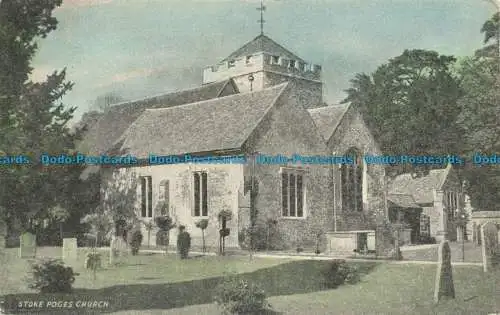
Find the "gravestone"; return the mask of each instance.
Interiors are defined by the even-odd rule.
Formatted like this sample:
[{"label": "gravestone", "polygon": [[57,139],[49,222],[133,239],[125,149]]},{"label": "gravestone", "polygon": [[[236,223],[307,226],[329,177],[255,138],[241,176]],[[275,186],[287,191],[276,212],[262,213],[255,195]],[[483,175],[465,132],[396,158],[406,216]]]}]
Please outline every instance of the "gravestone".
[{"label": "gravestone", "polygon": [[63,251],[62,255],[64,263],[72,263],[76,262],[78,258],[77,249],[77,239],[75,238],[64,238],[63,241]]},{"label": "gravestone", "polygon": [[495,223],[487,222],[481,226],[481,240],[482,240],[481,244],[483,260],[483,268],[484,272],[488,272],[492,270],[494,266],[494,260],[499,253],[498,234],[498,229]]},{"label": "gravestone", "polygon": [[437,304],[442,298],[455,298],[455,293],[452,273],[451,256],[451,252],[450,247],[448,241],[444,240],[440,244],[438,251],[438,263],[435,284],[434,300]]},{"label": "gravestone", "polygon": [[110,265],[120,264],[124,262],[124,261],[128,255],[128,247],[126,242],[123,237],[119,236],[113,236],[111,241],[110,244],[110,262],[109,260]]},{"label": "gravestone", "polygon": [[34,258],[36,255],[36,235],[33,234],[28,232],[24,232],[20,237],[20,244],[19,257],[22,258]]}]

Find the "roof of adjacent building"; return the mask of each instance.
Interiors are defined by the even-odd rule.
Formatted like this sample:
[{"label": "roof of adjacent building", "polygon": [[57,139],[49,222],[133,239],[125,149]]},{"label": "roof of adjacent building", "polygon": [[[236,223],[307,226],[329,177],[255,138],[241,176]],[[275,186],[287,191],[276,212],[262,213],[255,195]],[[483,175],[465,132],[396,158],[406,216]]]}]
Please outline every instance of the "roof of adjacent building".
[{"label": "roof of adjacent building", "polygon": [[405,208],[419,208],[419,206],[411,194],[388,194],[387,199],[391,202],[396,205]]},{"label": "roof of adjacent building", "polygon": [[285,89],[288,83],[284,83],[264,90],[233,95],[174,107],[158,109],[147,109],[130,127],[117,143],[121,146],[120,152],[124,154],[130,154],[142,159],[150,154],[163,155],[173,155],[191,153],[196,153],[240,149],[244,143],[255,129]]},{"label": "roof of adjacent building", "polygon": [[122,103],[112,106],[102,114],[102,116],[87,132],[82,142],[79,146],[81,151],[90,154],[101,154],[107,152],[118,139],[143,112],[149,108],[162,108],[169,107],[211,99],[219,97],[221,93],[228,84],[234,84],[232,80],[224,81],[203,85],[203,86],[147,98],[135,101]]},{"label": "roof of adjacent building", "polygon": [[224,62],[232,59],[236,59],[240,57],[247,56],[257,53],[261,52],[265,52],[274,55],[284,57],[290,59],[299,61],[304,62],[304,60],[299,57],[271,39],[265,35],[261,34],[232,53],[226,58],[221,62]]},{"label": "roof of adjacent building", "polygon": [[314,123],[325,140],[329,140],[339,126],[342,119],[349,108],[349,104],[342,104],[338,105],[332,105],[311,109],[307,109],[313,119]]},{"label": "roof of adjacent building", "polygon": [[416,203],[420,204],[433,203],[434,199],[433,190],[440,190],[444,184],[451,168],[451,164],[443,169],[437,169],[431,170],[427,176],[413,178],[411,174],[403,174],[394,178],[390,184],[389,189],[389,194],[403,194],[412,195]]}]

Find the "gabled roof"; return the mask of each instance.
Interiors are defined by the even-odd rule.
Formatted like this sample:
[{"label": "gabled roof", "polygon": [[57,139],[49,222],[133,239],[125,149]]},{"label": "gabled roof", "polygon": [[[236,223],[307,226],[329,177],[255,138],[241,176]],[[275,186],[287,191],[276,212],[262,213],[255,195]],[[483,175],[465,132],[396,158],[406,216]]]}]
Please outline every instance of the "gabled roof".
[{"label": "gabled roof", "polygon": [[271,39],[265,35],[261,34],[232,53],[226,58],[221,62],[223,62],[240,57],[247,56],[260,52],[265,52],[273,55],[285,57],[285,58],[299,61],[304,62],[302,59],[282,46]]},{"label": "gabled roof", "polygon": [[232,95],[205,101],[162,109],[148,109],[134,122],[120,140],[122,154],[130,154],[140,158],[146,158],[149,154],[162,155],[173,155],[237,149],[241,148],[245,142],[274,104],[279,96],[283,93],[288,83],[284,83],[264,90]]},{"label": "gabled roof", "polygon": [[388,194],[387,199],[391,202],[396,205],[400,207],[407,208],[419,208],[419,207],[411,194]]},{"label": "gabled roof", "polygon": [[442,189],[451,168],[451,164],[443,169],[439,169],[431,170],[427,176],[422,177],[412,178],[411,174],[403,174],[395,177],[389,186],[389,194],[411,194],[415,200],[417,204],[433,203],[434,201],[433,191]]},{"label": "gabled roof", "polygon": [[111,107],[103,113],[103,115],[86,134],[82,143],[79,148],[89,154],[101,154],[108,151],[117,140],[144,111],[149,108],[163,108],[215,98],[219,97],[228,84],[232,84],[237,92],[237,90],[232,80],[224,81],[205,85],[196,88],[147,98],[140,100],[118,104]]},{"label": "gabled roof", "polygon": [[338,105],[333,105],[316,108],[312,109],[307,109],[313,119],[315,124],[319,131],[326,141],[328,141],[334,133],[338,127],[342,119],[349,108],[349,105],[345,104]]}]

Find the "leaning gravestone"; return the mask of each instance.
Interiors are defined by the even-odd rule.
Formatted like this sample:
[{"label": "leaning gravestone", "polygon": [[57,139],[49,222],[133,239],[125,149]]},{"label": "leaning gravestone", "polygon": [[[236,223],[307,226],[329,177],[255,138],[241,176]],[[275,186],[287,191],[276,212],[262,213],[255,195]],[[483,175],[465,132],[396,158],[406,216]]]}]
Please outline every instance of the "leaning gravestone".
[{"label": "leaning gravestone", "polygon": [[63,240],[63,261],[67,264],[76,262],[78,257],[77,250],[77,239],[75,238],[66,238],[64,239]]},{"label": "leaning gravestone", "polygon": [[32,234],[33,233],[25,232],[27,233],[23,233],[20,237],[20,244],[19,257],[22,258],[34,258],[36,255],[36,235]]},{"label": "leaning gravestone", "polygon": [[483,268],[484,272],[488,272],[492,270],[494,266],[494,261],[495,257],[499,254],[498,233],[498,229],[495,223],[487,222],[481,226],[481,240],[482,240],[481,244],[483,260]]},{"label": "leaning gravestone", "polygon": [[124,261],[128,254],[128,249],[126,241],[120,236],[113,236],[113,237],[110,243],[110,265],[120,264]]},{"label": "leaning gravestone", "polygon": [[445,298],[455,298],[455,293],[452,273],[451,256],[451,252],[450,247],[448,241],[445,240],[440,243],[438,254],[438,264],[435,282],[434,302],[437,303],[442,299]]}]

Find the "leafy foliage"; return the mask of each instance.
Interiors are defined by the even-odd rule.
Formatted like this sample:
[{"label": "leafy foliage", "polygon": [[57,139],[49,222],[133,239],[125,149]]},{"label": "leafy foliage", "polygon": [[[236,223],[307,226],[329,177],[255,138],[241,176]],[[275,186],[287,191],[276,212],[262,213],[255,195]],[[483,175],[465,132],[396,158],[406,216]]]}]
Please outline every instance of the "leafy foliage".
[{"label": "leafy foliage", "polygon": [[91,253],[87,253],[85,261],[85,267],[86,269],[95,270],[101,267],[102,260],[102,256],[100,253],[94,252],[89,252]]},{"label": "leafy foliage", "polygon": [[357,267],[348,265],[345,261],[334,260],[327,266],[323,272],[325,283],[324,281],[324,285],[328,288],[335,288],[346,283],[349,284],[354,284],[360,281],[360,276],[359,271]]},{"label": "leafy foliage", "polygon": [[74,154],[76,141],[81,139],[83,129],[69,129],[68,122],[73,116],[75,108],[65,106],[60,99],[73,88],[73,83],[66,81],[66,70],[55,71],[42,82],[34,82],[28,79],[33,70],[31,63],[38,49],[38,40],[45,37],[57,27],[57,21],[53,14],[54,9],[61,5],[62,0],[33,1],[0,1],[0,68],[0,146],[6,155],[26,154],[30,156],[32,167],[22,167],[0,168],[0,175],[4,189],[0,190],[0,206],[6,210],[5,216],[9,226],[19,222],[24,229],[29,228],[30,219],[44,219],[49,217],[48,209],[58,205],[68,210],[74,217],[67,222],[76,226],[82,213],[90,209],[81,205],[82,200],[94,200],[94,189],[83,189],[87,184],[78,178],[84,168],[79,166],[49,168],[41,165],[38,158],[45,152],[58,153],[70,155]]},{"label": "leafy foliage", "polygon": [[224,314],[245,314],[258,313],[263,311],[270,306],[267,302],[265,291],[258,286],[245,280],[239,280],[234,278],[227,279],[216,288],[214,299],[216,304],[221,308]]},{"label": "leafy foliage", "polygon": [[90,228],[91,233],[89,234],[95,235],[96,239],[97,246],[101,245],[103,240],[107,240],[111,238],[111,234],[114,227],[114,223],[109,216],[105,214],[98,210],[98,212],[86,215],[81,221],[81,223],[87,224]]},{"label": "leafy foliage", "polygon": [[482,25],[481,31],[484,35],[484,44],[486,44],[484,47],[476,51],[476,56],[483,57],[493,57],[500,58],[499,52],[500,53],[497,41],[498,36],[500,36],[499,31],[500,33],[500,13],[497,12],[488,20]]},{"label": "leafy foliage", "polygon": [[168,231],[174,228],[175,228],[176,224],[174,223],[172,218],[169,216],[158,216],[156,217],[155,218],[155,223],[157,227],[161,230],[166,231]]},{"label": "leafy foliage", "polygon": [[[451,56],[439,55],[436,51],[418,50],[405,50],[402,55],[389,60],[389,62],[380,66],[372,75],[358,74],[351,82],[351,87],[346,91],[348,96],[343,102],[349,102],[361,112],[363,118],[377,140],[385,154],[398,155],[445,155],[458,151],[461,133],[461,129],[455,123],[460,110],[456,104],[463,93],[458,79],[453,73],[452,68],[455,58]],[[413,171],[413,166],[405,164],[391,165],[387,172],[391,175]],[[420,164],[416,171],[426,171]]]},{"label": "leafy foliage", "polygon": [[35,262],[32,266],[32,277],[28,279],[29,284],[29,288],[37,290],[41,293],[70,293],[72,290],[72,286],[75,280],[75,278],[78,274],[73,272],[73,268],[65,266],[61,261],[55,259],[48,259],[50,260]]}]

